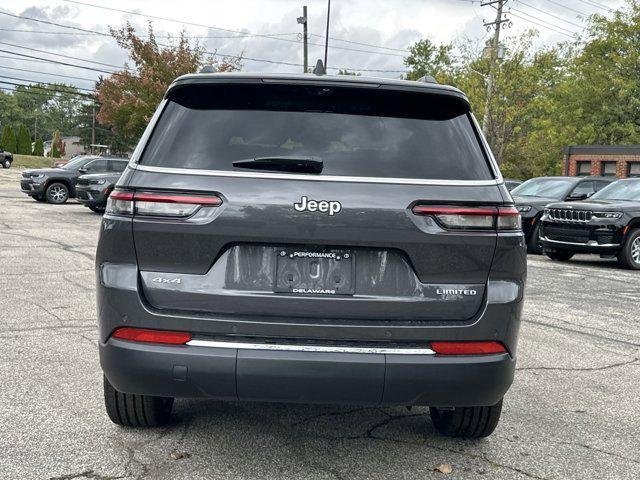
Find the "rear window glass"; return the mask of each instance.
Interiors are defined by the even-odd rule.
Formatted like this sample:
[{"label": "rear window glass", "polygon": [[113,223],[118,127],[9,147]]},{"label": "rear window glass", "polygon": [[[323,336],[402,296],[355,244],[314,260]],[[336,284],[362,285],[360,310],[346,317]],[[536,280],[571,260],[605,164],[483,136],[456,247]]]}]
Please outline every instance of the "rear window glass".
[{"label": "rear window glass", "polygon": [[468,112],[443,107],[442,100],[433,103],[430,114],[428,101],[420,113],[413,102],[409,116],[402,116],[402,103],[383,105],[376,111],[375,97],[367,99],[361,92],[353,97],[341,98],[337,95],[329,102],[324,96],[297,92],[288,100],[286,95],[273,95],[265,100],[240,102],[239,108],[230,108],[229,101],[222,102],[202,96],[195,100],[193,96],[184,96],[168,102],[157,124],[140,161],[142,165],[179,168],[246,172],[250,171],[231,165],[234,161],[265,157],[312,157],[323,162],[322,175],[340,176],[427,179],[483,180],[493,179]]}]

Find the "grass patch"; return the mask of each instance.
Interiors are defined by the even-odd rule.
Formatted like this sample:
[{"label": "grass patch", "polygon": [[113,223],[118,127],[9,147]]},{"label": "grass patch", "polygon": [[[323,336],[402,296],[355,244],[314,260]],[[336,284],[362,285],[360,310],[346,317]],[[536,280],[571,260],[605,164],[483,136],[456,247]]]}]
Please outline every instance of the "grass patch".
[{"label": "grass patch", "polygon": [[46,168],[52,166],[52,158],[47,157],[35,156],[21,155],[13,154],[13,160],[12,167],[37,168]]}]

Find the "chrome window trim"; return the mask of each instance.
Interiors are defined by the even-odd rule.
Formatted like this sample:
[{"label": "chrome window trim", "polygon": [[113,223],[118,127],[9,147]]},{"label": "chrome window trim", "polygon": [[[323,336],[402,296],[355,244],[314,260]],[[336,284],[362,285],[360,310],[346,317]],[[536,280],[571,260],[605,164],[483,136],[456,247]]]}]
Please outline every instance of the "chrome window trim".
[{"label": "chrome window trim", "polygon": [[193,339],[185,344],[189,346],[237,349],[280,351],[308,352],[325,353],[347,353],[370,354],[432,355],[436,353],[429,348],[396,348],[374,347],[360,347],[338,346],[313,345],[273,344],[241,342],[234,342],[210,340]]},{"label": "chrome window trim", "polygon": [[546,237],[541,236],[539,240],[544,241],[551,243],[556,243],[566,245],[580,246],[591,247],[618,247],[622,244],[600,244],[593,240],[587,243],[573,242],[563,241],[550,239]]},{"label": "chrome window trim", "polygon": [[301,174],[238,172],[218,170],[211,170],[165,167],[147,166],[134,163],[130,163],[128,168],[145,172],[221,177],[288,180],[315,181],[343,182],[354,183],[368,183],[414,185],[442,185],[465,186],[494,186],[502,183],[501,180],[494,179],[488,180],[461,180],[427,179],[394,178],[376,177],[336,176],[317,176]]}]

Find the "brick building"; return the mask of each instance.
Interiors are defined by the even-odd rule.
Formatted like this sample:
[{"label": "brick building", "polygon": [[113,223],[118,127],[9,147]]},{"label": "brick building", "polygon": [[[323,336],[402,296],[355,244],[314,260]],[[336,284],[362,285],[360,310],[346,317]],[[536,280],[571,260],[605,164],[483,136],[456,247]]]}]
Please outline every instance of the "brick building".
[{"label": "brick building", "polygon": [[564,151],[563,175],[576,176],[608,176],[620,178],[635,177],[640,177],[640,145],[578,145],[566,147]]}]

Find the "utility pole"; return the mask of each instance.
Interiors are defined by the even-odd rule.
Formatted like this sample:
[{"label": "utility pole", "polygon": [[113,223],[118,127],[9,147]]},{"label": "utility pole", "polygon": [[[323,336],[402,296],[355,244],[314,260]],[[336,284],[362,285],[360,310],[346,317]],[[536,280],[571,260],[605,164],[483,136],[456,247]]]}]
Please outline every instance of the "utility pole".
[{"label": "utility pole", "polygon": [[325,42],[324,59],[324,68],[326,72],[327,70],[327,62],[328,52],[329,34],[330,12],[330,8],[331,0],[328,0],[327,11],[326,32]]},{"label": "utility pole", "polygon": [[492,39],[490,55],[489,72],[487,78],[487,83],[485,109],[482,125],[483,134],[487,136],[491,119],[490,111],[491,101],[494,91],[494,80],[496,64],[498,59],[500,46],[500,38],[501,28],[503,23],[509,22],[508,18],[503,18],[503,7],[509,0],[492,0],[481,3],[481,6],[495,6],[497,12],[495,21],[491,22],[484,22],[484,26],[488,29],[494,28],[494,34]]},{"label": "utility pole", "polygon": [[37,137],[37,110],[35,110],[34,113],[34,143]]},{"label": "utility pole", "polygon": [[91,151],[92,155],[94,153],[95,137],[95,118],[96,120],[95,103],[92,107],[92,123],[91,144]]},{"label": "utility pole", "polygon": [[303,63],[304,67],[303,73],[307,73],[308,69],[308,26],[307,7],[306,4],[303,8],[303,16],[297,18],[297,23],[303,25]]}]

